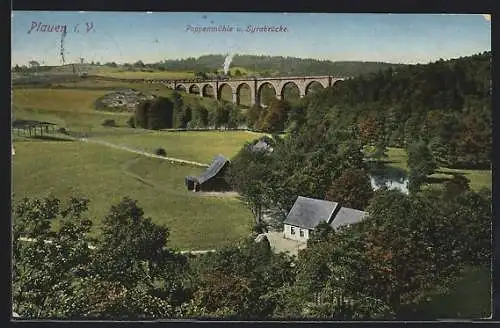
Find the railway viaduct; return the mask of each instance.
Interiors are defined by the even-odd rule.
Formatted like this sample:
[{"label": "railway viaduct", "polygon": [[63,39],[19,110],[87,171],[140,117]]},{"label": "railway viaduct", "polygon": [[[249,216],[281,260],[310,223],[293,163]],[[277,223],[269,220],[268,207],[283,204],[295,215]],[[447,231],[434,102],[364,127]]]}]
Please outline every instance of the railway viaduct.
[{"label": "railway viaduct", "polygon": [[198,79],[194,80],[147,80],[146,83],[160,83],[176,90],[182,90],[191,93],[199,93],[200,97],[211,96],[221,100],[222,88],[226,86],[230,87],[233,96],[232,99],[233,103],[239,104],[240,92],[243,86],[249,87],[251,99],[251,105],[260,104],[261,93],[263,86],[269,85],[273,88],[278,99],[282,99],[285,86],[290,85],[294,85],[298,88],[300,97],[305,96],[309,91],[312,84],[318,83],[324,88],[334,86],[337,82],[345,80],[345,78],[330,76],[302,76],[298,77],[280,77],[258,78],[248,78],[219,80],[204,80]]}]

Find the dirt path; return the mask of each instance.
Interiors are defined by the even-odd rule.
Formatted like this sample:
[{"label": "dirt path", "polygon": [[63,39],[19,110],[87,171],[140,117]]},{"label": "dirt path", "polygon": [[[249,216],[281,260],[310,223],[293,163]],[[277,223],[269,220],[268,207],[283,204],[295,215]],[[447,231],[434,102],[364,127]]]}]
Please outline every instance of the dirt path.
[{"label": "dirt path", "polygon": [[199,255],[203,254],[216,252],[215,248],[210,250],[205,250],[189,251],[182,251],[179,253],[184,254]]},{"label": "dirt path", "polygon": [[81,141],[99,144],[112,148],[122,150],[152,158],[155,158],[172,162],[173,163],[180,163],[185,164],[202,167],[208,167],[208,165],[202,163],[191,161],[184,160],[176,158],[168,157],[161,156],[143,151],[124,146],[111,143],[101,140],[95,139],[91,139],[83,138],[85,139],[80,139]]},{"label": "dirt path", "polygon": [[[197,255],[215,252],[217,251],[214,249],[210,249],[208,250],[188,250],[180,251],[181,254],[188,254]],[[37,239],[23,237],[19,237],[19,240],[25,242],[35,242],[36,240]],[[49,244],[53,243],[53,241],[51,240],[44,240],[44,243]],[[97,248],[94,246],[88,245],[88,248],[93,250]]]},{"label": "dirt path", "polygon": [[[149,153],[143,151],[97,139],[82,138],[78,138],[66,135],[65,134],[64,138],[76,141],[99,144],[112,148],[125,151],[152,158],[156,158],[169,161],[173,163],[178,163],[202,167],[208,167],[208,165],[206,164],[169,157],[165,157]],[[129,171],[128,168],[132,163],[138,160],[138,157],[126,162],[121,165],[121,172],[153,188],[159,188],[156,184],[141,177]],[[195,194],[199,196],[226,197],[237,197],[239,193],[233,192],[200,192]],[[214,248],[209,250],[188,250],[180,251],[181,254],[189,254],[196,255],[209,253],[217,251]],[[20,241],[32,242],[36,240],[29,238],[20,237]],[[45,243],[52,243],[52,241],[46,239]],[[89,249],[95,249],[95,247],[89,245]]]},{"label": "dirt path", "polygon": [[[209,165],[192,161],[190,161],[169,157],[165,157],[143,151],[97,139],[90,138],[79,138],[67,135],[62,136],[62,138],[83,142],[99,144],[105,146],[115,149],[121,150],[152,158],[156,158],[169,161],[173,163],[178,163],[202,167],[208,167]],[[121,165],[121,172],[153,188],[159,188],[156,184],[143,178],[140,176],[129,171],[128,168],[133,162],[137,161],[139,157],[137,157],[126,162]],[[199,192],[195,193],[197,196],[228,197],[234,198],[239,196],[239,194],[235,192]],[[181,254],[189,254],[196,255],[216,252],[215,248],[207,250],[188,250],[180,251]],[[35,239],[20,237],[19,240],[27,242],[34,242]],[[45,240],[44,243],[52,243],[52,240]],[[96,248],[93,246],[89,245],[90,250]]]},{"label": "dirt path", "polygon": [[168,161],[172,163],[179,163],[184,164],[201,167],[208,167],[209,165],[197,162],[191,161],[170,157],[165,157],[150,153],[140,150],[125,146],[121,145],[114,144],[106,141],[92,138],[78,138],[66,135],[63,137],[69,139],[76,141],[99,144],[115,149],[126,151],[148,157],[155,158]]},{"label": "dirt path", "polygon": [[[165,160],[172,162],[185,164],[202,167],[208,167],[208,165],[196,162],[183,160],[181,159],[160,156],[124,146],[118,145],[101,140],[95,139],[82,138],[78,138],[70,137],[74,140],[85,142],[95,143],[110,147],[116,149],[122,150],[134,153],[143,156]],[[138,160],[138,158],[135,158],[122,164],[121,168],[123,173],[151,187],[159,188],[154,182],[146,179],[128,170],[129,166],[134,162]],[[206,197],[236,198],[240,195],[236,192],[198,192],[193,194],[197,195],[195,196]]]},{"label": "dirt path", "polygon": [[230,191],[228,192],[198,192],[194,193],[195,195],[203,197],[203,196],[208,197],[212,197],[231,198],[236,198],[240,196],[239,193]]},{"label": "dirt path", "polygon": [[271,247],[276,253],[284,252],[292,255],[297,256],[299,250],[306,248],[307,244],[306,242],[301,242],[284,238],[283,233],[281,232],[269,232],[264,234],[267,237]]}]

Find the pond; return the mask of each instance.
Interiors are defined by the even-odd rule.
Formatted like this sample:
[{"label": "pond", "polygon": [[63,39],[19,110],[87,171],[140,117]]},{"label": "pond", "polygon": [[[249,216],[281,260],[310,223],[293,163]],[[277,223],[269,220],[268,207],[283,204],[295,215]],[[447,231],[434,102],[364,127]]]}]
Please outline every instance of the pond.
[{"label": "pond", "polygon": [[373,162],[367,163],[371,184],[373,189],[376,190],[385,186],[389,189],[395,189],[407,194],[409,193],[408,188],[408,177],[406,171],[401,169],[385,165],[382,163],[377,163]]}]

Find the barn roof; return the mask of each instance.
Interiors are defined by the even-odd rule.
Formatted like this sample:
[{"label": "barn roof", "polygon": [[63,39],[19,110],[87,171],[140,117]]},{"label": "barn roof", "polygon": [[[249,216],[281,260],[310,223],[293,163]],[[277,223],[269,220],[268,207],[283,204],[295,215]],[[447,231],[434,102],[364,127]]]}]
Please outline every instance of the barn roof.
[{"label": "barn roof", "polygon": [[198,183],[203,183],[207,181],[217,175],[221,170],[229,161],[222,155],[217,155],[219,156],[216,156],[211,164],[202,174],[197,177]]},{"label": "barn roof", "polygon": [[343,207],[342,206],[335,216],[331,223],[332,228],[336,230],[340,227],[357,223],[361,222],[369,213],[359,210]]},{"label": "barn roof", "polygon": [[308,229],[313,229],[322,221],[329,223],[332,216],[339,207],[338,203],[329,201],[309,198],[306,197],[298,196],[284,223],[295,226]]}]

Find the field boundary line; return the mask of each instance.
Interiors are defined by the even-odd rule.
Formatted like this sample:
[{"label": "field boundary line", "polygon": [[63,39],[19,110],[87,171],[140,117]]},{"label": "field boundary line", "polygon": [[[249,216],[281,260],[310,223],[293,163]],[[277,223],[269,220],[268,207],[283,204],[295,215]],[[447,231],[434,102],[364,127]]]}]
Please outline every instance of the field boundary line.
[{"label": "field boundary line", "polygon": [[177,158],[161,156],[125,146],[115,144],[102,140],[90,138],[79,138],[71,136],[67,136],[67,138],[77,141],[98,144],[110,147],[116,149],[126,151],[148,157],[155,158],[168,161],[172,163],[186,164],[194,166],[207,168],[210,165],[197,162],[185,160]]}]

